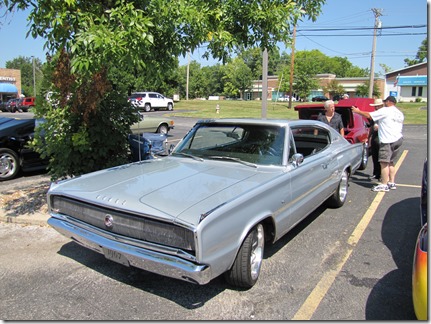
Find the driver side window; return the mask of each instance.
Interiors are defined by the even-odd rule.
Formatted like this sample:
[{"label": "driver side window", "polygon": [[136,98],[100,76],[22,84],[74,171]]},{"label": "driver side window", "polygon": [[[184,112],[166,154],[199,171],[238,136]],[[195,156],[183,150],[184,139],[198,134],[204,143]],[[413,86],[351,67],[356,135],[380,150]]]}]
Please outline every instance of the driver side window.
[{"label": "driver side window", "polygon": [[330,142],[330,138],[329,131],[325,129],[311,126],[306,126],[304,127],[292,128],[292,132],[295,144],[296,152],[301,154],[305,157],[315,154],[323,150],[328,146]]}]

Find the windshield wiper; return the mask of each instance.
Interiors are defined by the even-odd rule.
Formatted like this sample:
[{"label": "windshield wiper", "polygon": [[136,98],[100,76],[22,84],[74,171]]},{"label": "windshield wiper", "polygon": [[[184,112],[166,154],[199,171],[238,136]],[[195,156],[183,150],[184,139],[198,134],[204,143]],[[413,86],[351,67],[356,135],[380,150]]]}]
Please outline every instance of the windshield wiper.
[{"label": "windshield wiper", "polygon": [[243,164],[247,166],[257,168],[257,165],[253,163],[241,160],[241,159],[233,157],[225,156],[208,156],[206,157],[210,159],[214,159],[225,160],[232,161]]},{"label": "windshield wiper", "polygon": [[195,160],[203,162],[205,160],[201,158],[187,153],[181,152],[176,152],[172,154],[175,155],[180,155],[191,158]]}]

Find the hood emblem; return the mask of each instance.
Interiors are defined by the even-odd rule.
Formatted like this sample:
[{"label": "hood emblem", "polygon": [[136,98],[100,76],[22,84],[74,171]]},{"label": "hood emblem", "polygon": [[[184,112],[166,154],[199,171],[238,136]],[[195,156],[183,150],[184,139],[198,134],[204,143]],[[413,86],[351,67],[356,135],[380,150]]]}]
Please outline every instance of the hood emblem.
[{"label": "hood emblem", "polygon": [[107,214],[105,216],[104,223],[107,228],[112,229],[112,228],[114,224],[114,220],[112,216],[113,215]]}]

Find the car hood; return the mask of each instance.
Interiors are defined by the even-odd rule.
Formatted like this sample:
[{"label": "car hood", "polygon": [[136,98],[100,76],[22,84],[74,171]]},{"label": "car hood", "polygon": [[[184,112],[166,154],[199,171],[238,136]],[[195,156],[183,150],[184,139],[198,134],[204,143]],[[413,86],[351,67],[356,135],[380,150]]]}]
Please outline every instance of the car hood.
[{"label": "car hood", "polygon": [[30,125],[34,125],[35,121],[34,119],[19,119],[4,117],[0,117],[0,137],[12,135],[15,129],[27,124]]},{"label": "car hood", "polygon": [[207,213],[243,194],[260,186],[281,173],[280,168],[255,168],[231,162],[201,161],[185,160],[186,158],[167,157],[117,167],[92,173],[54,184],[50,188],[49,194],[58,194],[108,207],[151,216],[156,218],[174,222],[178,220],[183,223],[197,225],[202,214]]}]

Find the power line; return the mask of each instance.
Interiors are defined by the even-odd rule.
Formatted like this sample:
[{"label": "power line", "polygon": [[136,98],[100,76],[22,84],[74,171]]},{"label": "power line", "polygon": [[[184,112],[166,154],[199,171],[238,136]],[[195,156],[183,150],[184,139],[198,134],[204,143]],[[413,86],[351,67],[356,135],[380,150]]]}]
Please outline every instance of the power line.
[{"label": "power line", "polygon": [[[372,34],[309,34],[303,35],[305,34],[301,34],[297,37],[303,36],[303,37],[307,36],[312,37],[335,37],[333,36],[340,37],[356,37],[361,36],[359,37],[368,36],[372,36]],[[424,32],[422,33],[400,33],[386,34],[382,34],[378,36],[408,36],[421,35],[425,35],[428,33]]]},{"label": "power line", "polygon": [[[333,27],[330,27],[326,28],[307,28],[299,29],[298,32],[305,31],[332,31],[341,30],[345,31],[350,30],[374,30],[374,27],[348,27],[350,28],[343,27],[331,28]],[[423,28],[428,26],[426,25],[406,25],[404,26],[395,26],[379,27],[379,29],[396,29],[415,28]]]}]

